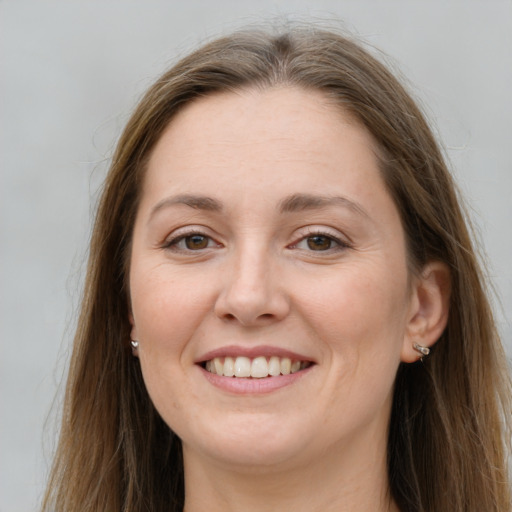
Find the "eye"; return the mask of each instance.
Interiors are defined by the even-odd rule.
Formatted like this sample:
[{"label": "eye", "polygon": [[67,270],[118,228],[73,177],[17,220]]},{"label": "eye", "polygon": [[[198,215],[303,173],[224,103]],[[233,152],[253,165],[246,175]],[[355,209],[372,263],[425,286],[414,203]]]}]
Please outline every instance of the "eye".
[{"label": "eye", "polygon": [[335,242],[332,238],[324,235],[313,235],[315,236],[310,236],[305,239],[306,244],[309,249],[315,251],[324,251],[332,248],[332,247]]},{"label": "eye", "polygon": [[180,251],[184,252],[191,251],[199,251],[219,246],[219,244],[210,237],[201,233],[186,233],[173,237],[164,244],[164,248],[166,248],[175,251]]},{"label": "eye", "polygon": [[196,234],[195,235],[187,236],[182,239],[183,242],[186,248],[190,250],[198,250],[207,248],[209,244],[210,239],[204,235]]},{"label": "eye", "polygon": [[305,236],[291,246],[290,248],[316,252],[331,252],[345,249],[350,247],[349,243],[342,240],[332,234],[321,232],[310,232]]}]

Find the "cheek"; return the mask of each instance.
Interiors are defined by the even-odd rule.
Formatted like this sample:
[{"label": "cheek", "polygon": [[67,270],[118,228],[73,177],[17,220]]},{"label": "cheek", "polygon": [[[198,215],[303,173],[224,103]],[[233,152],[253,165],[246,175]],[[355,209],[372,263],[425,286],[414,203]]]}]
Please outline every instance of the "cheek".
[{"label": "cheek", "polygon": [[144,271],[135,267],[131,283],[133,317],[139,341],[139,357],[143,376],[147,390],[158,411],[167,420],[180,416],[180,412],[185,404],[181,403],[182,397],[190,395],[190,391],[183,387],[186,380],[186,372],[191,366],[193,359],[191,339],[199,340],[200,326],[211,309],[211,292],[196,279],[188,278],[185,272],[181,272],[179,276],[163,265]]},{"label": "cheek", "polygon": [[[179,276],[163,266],[158,266],[152,269],[145,269],[134,267],[131,279],[132,307],[133,317],[139,341],[139,358],[145,385],[153,403],[161,415],[172,428],[179,427],[173,423],[187,410],[187,416],[191,413],[183,401],[183,396],[195,400],[191,395],[192,391],[186,387],[187,376],[186,371],[190,368],[192,359],[190,339],[197,340],[200,324],[211,309],[211,293],[196,280],[187,278],[183,271]],[[186,421],[195,421],[192,417]]]},{"label": "cheek", "polygon": [[382,401],[392,386],[400,360],[400,354],[404,336],[408,306],[407,279],[404,273],[395,274],[394,278],[384,271],[379,272],[356,266],[340,271],[336,279],[329,280],[312,289],[308,300],[303,302],[302,308],[309,327],[324,348],[325,357],[331,362],[333,390],[331,396],[338,397],[337,389],[342,389],[355,399],[364,395],[371,396],[378,401]]},{"label": "cheek", "polygon": [[402,334],[405,327],[406,312],[408,308],[407,279],[403,272],[393,276],[385,271],[355,265],[350,268],[343,269],[323,281],[317,280],[313,287],[309,286],[309,293],[302,300],[302,310],[315,326],[315,331],[325,333],[327,339],[338,339],[341,343],[358,342],[355,344],[376,344],[384,338],[391,342],[398,334]]},{"label": "cheek", "polygon": [[142,278],[134,277],[131,282],[132,302],[132,308],[134,321],[140,341],[147,341],[151,347],[161,344],[172,344],[184,342],[195,330],[206,314],[211,308],[212,294],[205,284],[192,277],[187,279],[186,273],[179,274],[163,268],[157,268],[152,271],[135,271],[134,275]]},{"label": "cheek", "polygon": [[348,409],[363,421],[371,421],[376,411],[381,410],[389,402],[400,360],[400,356],[404,335],[407,306],[406,281],[399,278],[395,281],[388,279],[383,275],[381,280],[375,272],[370,280],[367,274],[355,273],[339,283],[329,302],[324,302],[324,308],[317,308],[317,316],[321,321],[317,330],[328,347],[332,371],[331,388],[327,394],[330,398],[330,410],[336,422]]}]

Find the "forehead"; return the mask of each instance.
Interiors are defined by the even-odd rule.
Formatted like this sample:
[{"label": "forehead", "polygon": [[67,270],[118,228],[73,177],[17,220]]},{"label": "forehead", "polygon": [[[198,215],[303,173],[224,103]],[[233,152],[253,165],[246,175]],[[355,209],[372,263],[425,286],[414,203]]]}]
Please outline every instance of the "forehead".
[{"label": "forehead", "polygon": [[319,143],[321,137],[328,143],[331,135],[335,136],[338,130],[333,131],[334,126],[339,129],[353,127],[370,147],[376,146],[372,137],[352,113],[344,109],[321,91],[304,89],[290,86],[283,86],[261,90],[252,88],[229,92],[219,92],[194,100],[179,111],[170,122],[159,141],[166,139],[165,144],[169,144],[171,137],[177,137],[190,143],[247,143],[256,144],[261,141],[268,144],[268,138],[273,137],[282,141],[286,140],[300,142],[304,140]]},{"label": "forehead", "polygon": [[282,87],[262,91],[253,89],[224,93],[218,93],[196,100],[181,110],[172,120],[157,143],[150,157],[147,171],[146,184],[150,189],[152,183],[159,187],[162,180],[172,179],[176,182],[183,179],[207,181],[215,174],[217,180],[227,175],[232,177],[244,174],[255,179],[259,176],[267,181],[271,177],[265,171],[273,168],[273,177],[277,177],[280,171],[297,181],[304,175],[311,173],[313,165],[319,178],[326,169],[333,167],[333,159],[339,160],[339,168],[358,170],[362,178],[369,178],[367,170],[375,171],[378,167],[376,144],[370,134],[359,122],[320,92],[290,87]]}]

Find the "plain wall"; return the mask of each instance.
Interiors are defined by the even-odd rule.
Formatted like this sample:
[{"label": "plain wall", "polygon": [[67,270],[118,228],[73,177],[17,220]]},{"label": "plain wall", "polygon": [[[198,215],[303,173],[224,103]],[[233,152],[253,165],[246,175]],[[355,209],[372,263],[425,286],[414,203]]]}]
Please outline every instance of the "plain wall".
[{"label": "plain wall", "polygon": [[179,56],[208,37],[273,16],[343,20],[345,26],[390,55],[413,85],[413,91],[425,104],[451,159],[457,180],[470,203],[473,219],[479,230],[481,244],[489,257],[489,274],[503,306],[495,309],[508,351],[512,356],[512,229],[512,1],[431,0],[425,1],[269,1],[220,0],[212,1],[104,1],[0,0],[1,132],[0,237],[0,512],[35,511],[42,493],[52,449],[59,405],[51,413],[51,406],[63,374],[74,327],[94,203],[115,141],[137,99],[147,86]]}]

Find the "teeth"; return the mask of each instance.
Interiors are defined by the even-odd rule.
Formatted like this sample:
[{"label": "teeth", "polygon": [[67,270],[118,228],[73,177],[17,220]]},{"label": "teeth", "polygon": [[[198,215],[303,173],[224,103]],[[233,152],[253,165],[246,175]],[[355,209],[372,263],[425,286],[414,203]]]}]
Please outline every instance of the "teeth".
[{"label": "teeth", "polygon": [[273,356],[269,359],[268,370],[269,375],[273,376],[277,376],[280,375],[281,371],[281,365],[279,357]]},{"label": "teeth", "polygon": [[251,368],[251,377],[256,378],[262,378],[267,377],[269,373],[268,369],[268,365],[267,361],[265,357],[257,357],[252,361]]},{"label": "teeth", "polygon": [[224,365],[223,364],[219,358],[215,358],[213,361],[213,365],[215,370],[216,371],[211,373],[215,373],[221,375],[223,374],[223,369]]},{"label": "teeth", "polygon": [[251,362],[249,358],[245,357],[237,357],[235,361],[234,369],[234,373],[236,377],[251,377]]},{"label": "teeth", "polygon": [[288,358],[282,358],[281,361],[280,365],[281,369],[281,373],[284,375],[287,375],[291,373],[291,360]]},{"label": "teeth", "polygon": [[230,377],[234,376],[234,360],[230,357],[226,357],[224,361],[223,370],[222,374],[225,376]]},{"label": "teeth", "polygon": [[208,372],[228,377],[249,378],[263,378],[271,376],[287,375],[295,373],[310,366],[308,362],[295,360],[293,361],[288,357],[280,358],[274,355],[268,359],[264,356],[260,356],[253,359],[243,356],[235,357],[215,358],[206,362],[205,368]]}]

